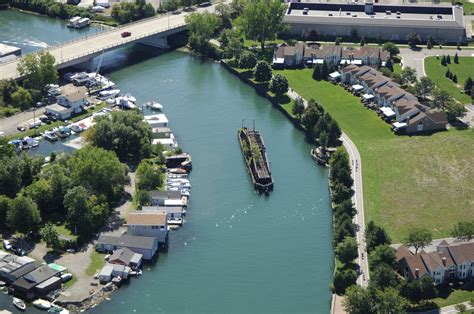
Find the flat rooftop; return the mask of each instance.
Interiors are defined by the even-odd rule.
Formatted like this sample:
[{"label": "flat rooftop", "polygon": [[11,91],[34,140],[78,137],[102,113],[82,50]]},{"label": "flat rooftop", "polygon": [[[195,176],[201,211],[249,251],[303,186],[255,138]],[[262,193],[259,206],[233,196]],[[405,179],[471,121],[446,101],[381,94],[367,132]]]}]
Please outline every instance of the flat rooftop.
[{"label": "flat rooftop", "polygon": [[422,25],[435,27],[441,25],[444,27],[448,24],[459,25],[463,26],[462,7],[441,5],[440,6],[428,5],[430,6],[413,4],[407,5],[399,5],[373,4],[374,12],[368,15],[365,11],[365,3],[355,3],[351,4],[343,3],[310,3],[291,3],[287,11],[284,22],[300,22],[315,23],[315,22],[365,24],[370,23],[374,25],[397,25],[402,26],[406,23],[410,26]]}]

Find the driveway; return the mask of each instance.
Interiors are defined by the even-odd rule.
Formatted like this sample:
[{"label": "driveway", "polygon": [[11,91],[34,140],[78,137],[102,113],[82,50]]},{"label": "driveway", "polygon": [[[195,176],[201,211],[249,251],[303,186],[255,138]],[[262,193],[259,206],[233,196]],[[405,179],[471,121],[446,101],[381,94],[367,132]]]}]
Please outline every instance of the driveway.
[{"label": "driveway", "polygon": [[424,68],[424,58],[431,56],[437,56],[448,55],[454,56],[457,52],[458,56],[469,56],[474,57],[474,50],[470,49],[464,49],[460,50],[454,49],[429,49],[423,48],[419,50],[414,50],[407,48],[400,48],[400,54],[402,58],[402,67],[410,67],[416,69],[417,77],[420,78],[426,75]]},{"label": "driveway", "polygon": [[22,125],[26,125],[27,122],[35,117],[37,118],[41,116],[45,111],[44,107],[38,109],[34,112],[35,111],[28,111],[19,113],[14,115],[10,117],[0,118],[0,131],[4,131],[7,135],[11,134],[18,133],[17,126]]}]

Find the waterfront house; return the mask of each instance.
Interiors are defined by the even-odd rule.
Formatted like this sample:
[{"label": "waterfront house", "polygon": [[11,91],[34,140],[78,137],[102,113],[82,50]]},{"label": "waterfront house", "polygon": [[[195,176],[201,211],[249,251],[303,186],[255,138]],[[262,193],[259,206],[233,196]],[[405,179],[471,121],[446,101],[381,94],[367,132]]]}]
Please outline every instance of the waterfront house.
[{"label": "waterfront house", "polygon": [[158,191],[154,190],[149,192],[150,197],[152,206],[165,206],[165,201],[169,206],[170,202],[168,201],[175,201],[176,203],[180,202],[183,207],[185,204],[181,195],[180,191]]},{"label": "waterfront house", "polygon": [[0,264],[0,280],[1,280],[7,283],[10,283],[20,278],[24,275],[32,271],[37,268],[37,266],[34,259],[26,256],[21,257],[12,255],[7,253],[2,252],[2,258]]},{"label": "waterfront house", "polygon": [[302,64],[305,47],[304,43],[298,43],[294,46],[290,46],[284,43],[275,48],[272,64],[276,67],[282,68],[285,67],[294,67]]},{"label": "waterfront house", "polygon": [[167,218],[167,220],[181,219],[183,216],[183,212],[184,210],[182,206],[142,206],[142,212],[166,212]]},{"label": "waterfront house", "polygon": [[152,128],[167,127],[169,122],[166,116],[167,115],[160,113],[162,114],[149,115],[144,117],[144,121],[148,123]]},{"label": "waterfront house", "polygon": [[142,254],[144,260],[151,260],[156,254],[158,250],[158,239],[153,237],[137,236],[125,234],[124,235],[118,236],[100,235],[96,245],[96,250],[102,252],[107,252],[111,253],[118,249],[127,248],[136,253]]},{"label": "waterfront house", "polygon": [[71,109],[72,114],[76,114],[81,113],[84,109],[85,104],[86,106],[86,95],[87,89],[84,87],[77,87],[70,84],[66,84],[62,90],[62,94],[57,97],[57,103],[63,107]]},{"label": "waterfront house", "polygon": [[168,233],[167,215],[165,211],[147,212],[136,211],[136,212],[129,213],[127,220],[127,232],[129,235],[149,237],[153,237],[157,239],[159,243],[167,243]]},{"label": "waterfront house", "polygon": [[442,284],[447,281],[473,279],[474,277],[474,242],[448,244],[444,239],[436,248],[436,251],[427,253],[423,249],[419,254],[415,255],[405,247],[401,246],[397,249],[396,254],[398,265],[398,273],[408,280],[416,280],[427,274],[431,277],[436,285]]},{"label": "waterfront house", "polygon": [[61,279],[55,275],[59,273],[46,265],[43,265],[32,271],[26,274],[12,283],[12,287],[14,292],[14,295],[18,297],[23,298],[30,300],[38,296],[42,296],[48,293],[61,287]]},{"label": "waterfront house", "polygon": [[142,262],[143,256],[142,254],[136,253],[129,249],[125,247],[124,248],[118,249],[114,251],[114,252],[109,258],[108,262],[111,264],[122,265],[132,267],[130,268],[135,269],[139,268]]}]

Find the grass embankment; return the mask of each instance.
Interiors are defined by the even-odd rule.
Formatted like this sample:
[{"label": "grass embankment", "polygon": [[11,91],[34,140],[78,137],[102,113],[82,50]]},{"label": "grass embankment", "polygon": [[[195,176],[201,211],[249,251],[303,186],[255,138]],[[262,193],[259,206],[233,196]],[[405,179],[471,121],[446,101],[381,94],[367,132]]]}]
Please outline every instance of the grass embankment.
[{"label": "grass embankment", "polygon": [[[474,79],[474,57],[459,57],[459,63],[455,64],[453,60],[454,56],[450,55],[451,63],[446,66],[441,66],[441,59],[436,57],[427,57],[424,64],[426,75],[432,79],[438,86],[449,93],[453,97],[460,102],[464,104],[471,103],[471,97],[461,92],[463,90],[466,79],[470,76]],[[451,72],[457,76],[458,83],[456,84],[444,76],[448,68]]]},{"label": "grass embankment", "polygon": [[87,276],[94,276],[97,272],[97,271],[103,267],[105,263],[104,259],[104,255],[103,255],[99,253],[94,250],[92,250],[92,252],[90,256],[90,263],[85,272]]},{"label": "grass embankment", "polygon": [[382,121],[374,112],[364,108],[358,99],[340,87],[324,81],[314,81],[311,76],[312,69],[296,70],[274,71],[284,74],[288,79],[291,87],[306,99],[314,98],[336,119],[343,130],[354,141],[362,157],[365,212],[366,222],[373,220],[388,231],[394,243],[401,242],[411,226],[415,225],[426,227],[432,230],[435,238],[446,237],[456,222],[474,219],[474,212],[467,209],[473,207],[472,193],[474,192],[474,154],[474,130],[440,132],[430,136],[397,136],[392,133],[388,124]]}]

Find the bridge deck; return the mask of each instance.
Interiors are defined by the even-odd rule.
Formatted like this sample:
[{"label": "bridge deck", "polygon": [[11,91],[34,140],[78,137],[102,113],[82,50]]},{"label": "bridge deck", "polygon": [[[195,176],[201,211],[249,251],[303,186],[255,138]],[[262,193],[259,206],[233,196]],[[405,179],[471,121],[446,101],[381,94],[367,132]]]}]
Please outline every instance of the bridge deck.
[{"label": "bridge deck", "polygon": [[[59,68],[74,64],[74,60],[85,59],[89,56],[93,56],[105,51],[118,47],[155,35],[163,34],[165,36],[174,32],[184,27],[185,23],[185,16],[191,13],[182,12],[179,14],[172,14],[143,20],[118,27],[108,31],[87,37],[81,38],[77,40],[45,49],[53,55]],[[5,79],[15,79],[19,77],[17,70],[18,60],[5,63],[0,63],[0,80]],[[214,12],[214,6],[203,8],[199,8],[195,11],[205,11]],[[125,31],[131,32],[131,36],[124,38],[121,37],[121,33]]]}]

